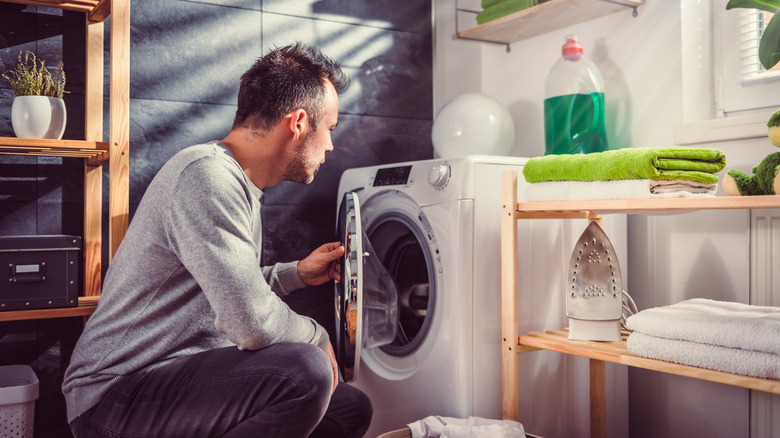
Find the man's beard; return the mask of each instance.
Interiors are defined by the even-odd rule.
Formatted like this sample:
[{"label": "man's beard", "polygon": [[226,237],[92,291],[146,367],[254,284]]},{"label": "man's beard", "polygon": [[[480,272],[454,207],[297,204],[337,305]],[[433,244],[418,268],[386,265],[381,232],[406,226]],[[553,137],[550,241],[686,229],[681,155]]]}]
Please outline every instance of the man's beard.
[{"label": "man's beard", "polygon": [[288,165],[284,174],[284,180],[308,184],[312,182],[319,168],[315,169],[313,174],[310,175],[307,168],[307,154],[313,147],[313,142],[311,133],[305,135],[305,137],[295,152],[293,159]]}]

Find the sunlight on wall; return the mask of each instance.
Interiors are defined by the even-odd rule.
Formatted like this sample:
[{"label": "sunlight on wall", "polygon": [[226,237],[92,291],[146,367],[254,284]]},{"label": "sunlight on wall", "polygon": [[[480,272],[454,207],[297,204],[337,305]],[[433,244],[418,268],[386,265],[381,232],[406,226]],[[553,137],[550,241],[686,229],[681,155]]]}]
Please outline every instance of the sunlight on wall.
[{"label": "sunlight on wall", "polygon": [[370,61],[388,54],[394,46],[395,42],[392,34],[383,29],[371,27],[292,17],[283,15],[263,13],[263,50],[267,51],[274,47],[283,46],[298,41],[318,47],[325,54],[341,63],[343,69],[352,80],[351,88],[341,97],[340,106],[350,112],[367,93],[361,78],[372,74],[374,70],[383,68],[382,64],[372,69]]}]

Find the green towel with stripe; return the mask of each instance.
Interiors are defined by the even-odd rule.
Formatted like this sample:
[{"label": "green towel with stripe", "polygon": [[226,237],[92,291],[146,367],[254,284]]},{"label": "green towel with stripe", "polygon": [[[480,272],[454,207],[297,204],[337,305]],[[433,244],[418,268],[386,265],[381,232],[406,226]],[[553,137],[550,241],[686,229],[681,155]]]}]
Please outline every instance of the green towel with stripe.
[{"label": "green towel with stripe", "polygon": [[593,181],[635,179],[663,179],[670,180],[679,179],[714,184],[719,180],[716,174],[726,166],[725,155],[716,149],[697,148],[661,147],[659,148],[628,148],[585,154],[548,155],[529,159],[523,170],[523,174],[527,182],[531,183],[553,181]]},{"label": "green towel with stripe", "polygon": [[[479,25],[519,11],[537,5],[538,1],[536,0],[503,0],[499,1],[491,0],[483,0],[483,10],[476,15],[476,20]],[[486,4],[490,5],[487,7],[484,5]]]}]

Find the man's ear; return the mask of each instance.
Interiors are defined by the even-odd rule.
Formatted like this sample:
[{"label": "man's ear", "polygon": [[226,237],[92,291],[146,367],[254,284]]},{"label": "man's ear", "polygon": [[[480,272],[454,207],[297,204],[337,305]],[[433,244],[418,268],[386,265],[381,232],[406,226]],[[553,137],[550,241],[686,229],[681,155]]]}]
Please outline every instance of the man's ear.
[{"label": "man's ear", "polygon": [[290,113],[289,124],[289,128],[293,136],[293,140],[297,140],[303,136],[305,132],[308,127],[308,115],[304,109],[300,108]]}]

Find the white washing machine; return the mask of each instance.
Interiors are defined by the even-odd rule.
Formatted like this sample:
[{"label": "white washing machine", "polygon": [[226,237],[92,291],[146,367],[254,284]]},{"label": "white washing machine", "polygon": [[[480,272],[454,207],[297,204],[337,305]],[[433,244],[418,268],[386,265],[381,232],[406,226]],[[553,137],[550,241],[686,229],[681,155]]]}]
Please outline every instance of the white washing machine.
[{"label": "white washing machine", "polygon": [[[522,195],[525,183],[522,175],[523,157],[470,156],[383,165],[345,170],[340,182],[337,234],[347,248],[342,267],[343,281],[336,284],[337,357],[344,379],[364,391],[372,400],[375,415],[366,437],[374,437],[430,415],[501,418],[500,238],[501,172],[510,169],[518,170],[518,193]],[[531,220],[518,222],[521,252],[519,256],[521,332],[565,326],[563,283],[571,249],[584,227],[574,234],[566,232],[561,220]],[[552,436],[567,436],[560,423],[561,418],[574,424],[562,426],[578,433],[588,428],[587,362],[583,383],[571,389],[543,387],[581,374],[564,363],[563,354],[552,357],[543,355],[521,363],[521,402],[521,420],[529,433]],[[559,297],[548,292],[558,287],[562,291]],[[575,412],[565,415],[566,405]]]}]

